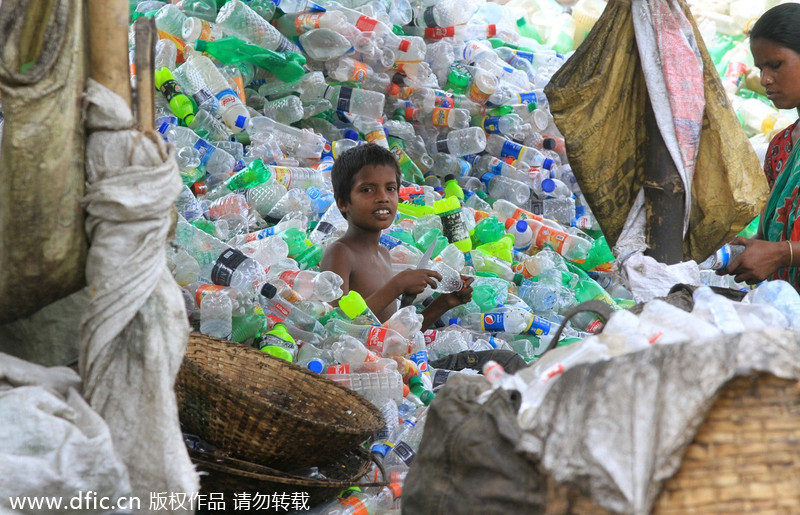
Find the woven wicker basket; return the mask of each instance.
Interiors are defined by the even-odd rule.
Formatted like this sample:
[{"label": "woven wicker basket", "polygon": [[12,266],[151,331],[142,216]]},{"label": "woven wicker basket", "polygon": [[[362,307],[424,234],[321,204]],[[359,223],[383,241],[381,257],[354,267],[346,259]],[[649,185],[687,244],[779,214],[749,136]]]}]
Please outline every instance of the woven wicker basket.
[{"label": "woven wicker basket", "polygon": [[[798,383],[768,375],[760,375],[752,377],[741,377],[728,382],[686,452],[678,472],[666,482],[653,510],[654,514],[717,513],[800,513],[800,391]],[[599,507],[573,486],[559,484],[548,477],[546,511],[550,514],[605,514],[610,512]]]},{"label": "woven wicker basket", "polygon": [[364,486],[383,485],[387,483],[358,483],[371,469],[371,462],[365,451],[351,452],[343,455],[335,462],[320,468],[320,472],[328,479],[315,479],[293,475],[255,464],[200,451],[190,450],[190,456],[197,469],[201,473],[201,493],[222,493],[227,503],[232,503],[236,494],[264,495],[281,494],[285,493],[290,496],[296,493],[307,495],[307,506],[311,507],[336,497],[342,490],[357,484]]},{"label": "woven wicker basket", "polygon": [[384,421],[380,412],[364,398],[323,377],[247,346],[193,333],[190,338],[185,357],[176,380],[176,389],[181,421],[186,431],[197,435],[232,457],[282,470],[331,463],[357,448],[366,439],[381,429]]}]

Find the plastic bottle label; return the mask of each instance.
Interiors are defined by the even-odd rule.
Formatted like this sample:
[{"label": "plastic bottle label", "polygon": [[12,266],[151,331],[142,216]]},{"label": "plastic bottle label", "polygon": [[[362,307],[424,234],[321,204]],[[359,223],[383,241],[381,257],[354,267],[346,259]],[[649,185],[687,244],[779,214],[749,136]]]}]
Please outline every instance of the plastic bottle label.
[{"label": "plastic bottle label", "polygon": [[350,363],[344,363],[346,364],[341,364],[330,366],[328,367],[327,372],[328,375],[347,374],[351,374]]},{"label": "plastic bottle label", "polygon": [[348,507],[350,509],[349,513],[352,515],[368,515],[368,510],[364,503],[359,498],[352,496],[338,500],[342,506]]},{"label": "plastic bottle label", "polygon": [[517,96],[518,101],[522,104],[537,103],[538,98],[535,92],[530,92],[526,93],[518,93]]},{"label": "plastic bottle label", "polygon": [[467,97],[472,101],[479,104],[484,104],[491,95],[491,93],[486,93],[480,90],[477,84],[473,82],[468,90]]},{"label": "plastic bottle label", "polygon": [[209,41],[216,39],[211,37],[212,28],[209,22],[201,19],[201,30],[198,39]]},{"label": "plastic bottle label", "polygon": [[182,90],[179,84],[174,80],[169,79],[163,82],[159,90],[164,96],[168,102],[178,95],[182,94]]},{"label": "plastic bottle label", "polygon": [[546,335],[550,334],[551,327],[551,323],[547,320],[538,316],[534,315],[531,325],[527,332],[537,336]]},{"label": "plastic bottle label", "polygon": [[202,105],[210,99],[214,98],[214,96],[208,88],[203,87],[194,94],[193,97],[198,106]]},{"label": "plastic bottle label", "polygon": [[381,234],[379,241],[379,244],[386,248],[390,250],[402,244],[401,240],[397,239],[385,234]]},{"label": "plastic bottle label", "polygon": [[434,90],[434,94],[435,106],[445,108],[450,108],[454,107],[454,98],[451,93],[440,90]]},{"label": "plastic bottle label", "polygon": [[452,243],[464,240],[469,239],[469,234],[463,221],[460,210],[455,210],[448,213],[439,214],[442,222],[444,236]]},{"label": "plastic bottle label", "polygon": [[455,34],[455,26],[450,26],[448,27],[431,27],[425,28],[424,35],[425,38],[437,40],[442,39],[446,37],[453,37]]},{"label": "plastic bottle label", "polygon": [[403,441],[401,441],[393,447],[393,450],[397,455],[406,465],[410,466],[413,462],[416,455],[415,451],[411,447],[410,445]]},{"label": "plastic bottle label", "polygon": [[232,89],[226,89],[219,92],[216,96],[220,103],[220,108],[224,109],[229,107],[233,105],[239,101],[239,98],[236,94]]},{"label": "plastic bottle label", "polygon": [[340,87],[336,108],[339,111],[349,112],[351,101],[352,92],[352,88],[344,87]]},{"label": "plastic bottle label", "polygon": [[425,345],[428,346],[434,342],[436,340],[438,332],[437,330],[428,330],[423,333],[424,338],[425,342]]},{"label": "plastic bottle label", "polygon": [[231,279],[234,272],[247,258],[243,253],[235,249],[226,249],[219,257],[212,268],[211,275],[212,282],[219,285],[230,286]]},{"label": "plastic bottle label", "polygon": [[320,27],[320,19],[323,13],[305,13],[297,15],[294,22],[295,31],[300,34]]},{"label": "plastic bottle label", "polygon": [[276,182],[281,184],[288,189],[290,189],[292,181],[292,172],[290,168],[286,167],[272,166],[271,168],[275,176]]},{"label": "plastic bottle label", "polygon": [[452,109],[439,107],[433,109],[431,117],[433,125],[437,127],[448,127],[449,118],[451,113],[452,113]]},{"label": "plastic bottle label", "polygon": [[362,62],[354,60],[354,65],[353,70],[348,80],[354,82],[363,83],[366,79],[368,75],[368,69],[366,64]]},{"label": "plastic bottle label", "polygon": [[264,229],[259,231],[249,233],[245,235],[245,241],[250,242],[259,240],[271,235],[268,233],[268,229]]},{"label": "plastic bottle label", "polygon": [[514,50],[514,55],[519,58],[523,59],[533,64],[534,59],[534,55],[532,52],[528,52],[516,50],[515,52]]},{"label": "plastic bottle label", "polygon": [[216,147],[211,144],[203,139],[199,138],[193,147],[198,150],[201,156],[200,162],[201,166],[205,166],[216,149]]},{"label": "plastic bottle label", "polygon": [[505,330],[504,317],[504,313],[486,313],[482,315],[481,326],[481,330],[487,332],[501,332]]},{"label": "plastic bottle label", "polygon": [[439,26],[435,19],[435,10],[436,6],[432,6],[427,8],[423,11],[423,18],[424,22],[427,27],[439,27]]},{"label": "plastic bottle label", "polygon": [[295,52],[300,53],[298,47],[288,39],[285,36],[281,35],[280,42],[276,51],[279,52]]},{"label": "plastic bottle label", "polygon": [[385,133],[383,128],[379,128],[370,132],[365,135],[365,140],[369,143],[375,142],[376,140],[385,139]]},{"label": "plastic bottle label", "polygon": [[501,157],[512,157],[515,159],[519,159],[523,147],[519,144],[510,140],[506,140],[503,144],[501,150]]},{"label": "plastic bottle label", "polygon": [[450,153],[448,146],[448,139],[446,138],[442,138],[436,142],[436,148],[437,152],[450,154],[448,153]]},{"label": "plastic bottle label", "polygon": [[484,131],[490,134],[499,134],[500,132],[499,128],[500,116],[494,116],[492,117],[484,117],[482,122],[482,126]]},{"label": "plastic bottle label", "polygon": [[569,234],[556,230],[548,226],[543,225],[539,231],[536,238],[536,246],[543,249],[546,244],[553,248],[557,253],[561,254],[565,242]]},{"label": "plastic bottle label", "polygon": [[382,354],[384,349],[384,341],[388,328],[377,326],[371,326],[368,332],[366,342],[366,347]]},{"label": "plastic bottle label", "polygon": [[286,283],[289,287],[293,286],[295,280],[300,271],[290,270],[286,270],[279,275],[279,279]]},{"label": "plastic bottle label", "polygon": [[446,383],[450,376],[454,371],[441,369],[437,369],[434,374],[432,385],[433,389],[435,389],[440,386]]}]

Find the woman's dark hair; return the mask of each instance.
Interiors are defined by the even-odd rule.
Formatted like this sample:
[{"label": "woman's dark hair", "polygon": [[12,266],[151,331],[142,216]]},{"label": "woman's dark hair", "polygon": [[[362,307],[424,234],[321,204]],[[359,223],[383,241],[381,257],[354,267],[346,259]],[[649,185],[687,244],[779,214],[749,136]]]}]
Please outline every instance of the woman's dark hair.
[{"label": "woman's dark hair", "polygon": [[383,165],[389,166],[395,169],[399,188],[402,177],[399,166],[392,152],[376,144],[369,143],[349,149],[336,159],[331,171],[331,179],[335,201],[349,202],[354,175],[365,166],[370,165],[376,166]]},{"label": "woman's dark hair", "polygon": [[800,54],[800,4],[792,3],[786,3],[774,7],[766,11],[755,23],[752,27],[749,34],[751,39],[765,39],[784,47],[788,48]]}]

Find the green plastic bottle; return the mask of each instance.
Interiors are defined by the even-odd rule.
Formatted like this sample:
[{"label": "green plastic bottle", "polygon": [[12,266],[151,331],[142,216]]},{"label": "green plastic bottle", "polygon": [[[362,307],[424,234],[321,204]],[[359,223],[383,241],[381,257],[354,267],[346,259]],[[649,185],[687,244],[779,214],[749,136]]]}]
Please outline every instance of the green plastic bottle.
[{"label": "green plastic bottle", "polygon": [[295,258],[309,246],[306,243],[306,233],[295,227],[291,227],[286,229],[278,234],[287,244],[289,251],[289,257]]},{"label": "green plastic bottle", "polygon": [[405,151],[405,146],[403,140],[392,137],[387,138],[390,151],[394,154],[400,168],[403,179],[420,185],[425,183],[424,174]]},{"label": "green plastic bottle", "polygon": [[422,401],[425,406],[428,406],[435,397],[435,393],[425,388],[421,380],[418,376],[414,376],[409,379],[408,384],[410,392],[414,394],[418,398]]},{"label": "green plastic bottle", "polygon": [[737,235],[746,238],[752,238],[756,236],[760,223],[760,215],[755,218],[743,229]]},{"label": "green plastic bottle", "polygon": [[231,191],[252,188],[269,181],[272,176],[269,167],[264,164],[262,159],[258,158],[250,163],[243,169],[229,178],[223,183],[226,188]]},{"label": "green plastic bottle", "polygon": [[194,118],[196,111],[195,105],[189,97],[182,92],[181,88],[175,80],[171,71],[168,68],[164,67],[154,72],[154,80],[156,88],[162,93],[168,102],[171,110],[176,116],[180,120],[187,126],[191,123]]},{"label": "green plastic bottle", "polygon": [[497,241],[505,234],[505,229],[503,225],[496,216],[492,215],[482,220],[478,223],[473,231],[475,238],[480,245]]},{"label": "green plastic bottle", "polygon": [[512,263],[513,259],[513,250],[514,236],[509,234],[504,234],[499,240],[481,245],[476,249],[487,255],[493,256],[509,263]]},{"label": "green plastic bottle", "polygon": [[455,64],[451,64],[444,90],[445,89],[458,94],[466,94],[471,78],[471,76],[465,68],[459,64],[453,63]]},{"label": "green plastic bottle", "polygon": [[517,29],[520,35],[533,39],[540,43],[543,43],[543,39],[536,28],[532,24],[528,23],[524,17],[521,17],[516,21]]},{"label": "green plastic bottle", "polygon": [[196,51],[208,53],[222,63],[231,64],[244,61],[268,70],[274,74],[280,80],[286,82],[295,82],[306,74],[303,66],[306,62],[305,57],[295,52],[278,53],[271,50],[247,43],[237,37],[227,37],[212,41],[198,40],[194,44]]},{"label": "green plastic bottle", "polygon": [[261,336],[258,343],[261,351],[289,362],[294,362],[298,351],[298,347],[294,339],[288,332],[285,325],[278,323],[272,329]]},{"label": "green plastic bottle", "polygon": [[600,265],[613,261],[615,257],[607,243],[605,236],[600,237],[592,242],[592,246],[585,261],[576,263],[583,271],[588,271]]},{"label": "green plastic bottle", "polygon": [[430,214],[434,214],[433,208],[428,206],[423,206],[402,202],[398,203],[397,212],[406,217],[414,218],[418,218]]},{"label": "green plastic bottle", "polygon": [[426,251],[430,244],[435,241],[434,249],[431,258],[436,257],[449,243],[448,239],[442,235],[441,231],[437,229],[432,229],[421,236],[415,245],[420,251]]},{"label": "green plastic bottle", "polygon": [[339,309],[346,315],[348,323],[350,321],[355,324],[362,325],[381,325],[380,321],[374,313],[370,309],[361,295],[357,291],[352,290],[347,294],[342,296],[339,300]]},{"label": "green plastic bottle", "polygon": [[306,270],[311,269],[319,265],[324,255],[324,249],[318,244],[312,243],[308,240],[304,240],[304,244],[308,246],[298,254],[294,258],[301,270]]},{"label": "green plastic bottle", "polygon": [[460,202],[464,202],[465,195],[463,190],[456,180],[454,175],[449,174],[445,176],[445,184],[444,188],[445,198],[456,197]]},{"label": "green plastic bottle", "polygon": [[433,208],[435,213],[440,217],[442,222],[444,235],[450,243],[452,243],[462,252],[469,252],[472,248],[472,243],[461,213],[461,204],[459,200],[456,196],[450,196],[438,201],[434,202]]}]

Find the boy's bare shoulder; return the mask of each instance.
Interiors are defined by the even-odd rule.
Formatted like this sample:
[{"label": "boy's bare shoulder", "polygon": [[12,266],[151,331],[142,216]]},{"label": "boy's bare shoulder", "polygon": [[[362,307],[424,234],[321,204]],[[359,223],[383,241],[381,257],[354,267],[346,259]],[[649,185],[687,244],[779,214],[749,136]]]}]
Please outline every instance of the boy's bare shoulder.
[{"label": "boy's bare shoulder", "polygon": [[352,248],[344,242],[337,240],[329,245],[325,250],[323,260],[323,264],[342,263],[349,263],[352,259],[353,255]]}]

